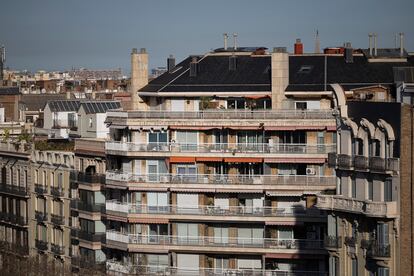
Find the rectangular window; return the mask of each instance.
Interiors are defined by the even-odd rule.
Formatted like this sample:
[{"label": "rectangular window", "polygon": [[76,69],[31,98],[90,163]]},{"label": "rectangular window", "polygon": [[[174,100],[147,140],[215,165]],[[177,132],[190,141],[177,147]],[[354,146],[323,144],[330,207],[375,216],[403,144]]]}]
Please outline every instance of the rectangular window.
[{"label": "rectangular window", "polygon": [[377,240],[379,245],[388,245],[389,243],[389,231],[388,224],[384,223],[381,223],[377,225]]},{"label": "rectangular window", "polygon": [[391,275],[389,273],[389,268],[385,267],[378,267],[378,276],[387,276]]},{"label": "rectangular window", "polygon": [[371,200],[372,202],[373,198],[373,180],[372,178],[368,178],[367,183],[368,181],[368,200]]},{"label": "rectangular window", "polygon": [[357,259],[353,258],[354,259],[351,259],[352,272],[352,276],[358,276],[358,268]]},{"label": "rectangular window", "polygon": [[228,228],[226,227],[214,227],[214,243],[227,244],[228,242]]},{"label": "rectangular window", "polygon": [[351,177],[351,194],[352,198],[356,198],[356,191],[357,189],[355,176],[353,177]]},{"label": "rectangular window", "polygon": [[385,180],[384,183],[384,200],[385,202],[389,202],[392,201],[393,196],[391,195],[393,194],[392,187],[392,181],[390,180]]}]

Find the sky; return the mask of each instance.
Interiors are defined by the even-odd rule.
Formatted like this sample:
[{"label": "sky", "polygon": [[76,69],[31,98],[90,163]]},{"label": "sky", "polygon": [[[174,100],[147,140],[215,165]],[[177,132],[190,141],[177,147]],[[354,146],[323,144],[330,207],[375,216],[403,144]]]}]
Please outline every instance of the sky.
[{"label": "sky", "polygon": [[130,70],[130,53],[132,48],[146,48],[149,55],[150,68],[165,66],[167,57],[172,53],[178,61],[192,54],[202,54],[216,48],[223,47],[223,33],[238,33],[238,46],[288,47],[291,52],[296,38],[301,38],[306,52],[314,51],[315,31],[319,31],[321,47],[338,46],[350,41],[354,48],[368,48],[368,32],[378,32],[378,47],[395,47],[395,33],[405,32],[405,47],[410,51],[414,51],[414,0],[408,0],[270,0],[86,0],[0,0],[0,44],[5,45],[7,53],[6,66],[16,70],[69,70],[73,67],[83,67],[93,69],[112,69],[121,68],[126,75]]}]

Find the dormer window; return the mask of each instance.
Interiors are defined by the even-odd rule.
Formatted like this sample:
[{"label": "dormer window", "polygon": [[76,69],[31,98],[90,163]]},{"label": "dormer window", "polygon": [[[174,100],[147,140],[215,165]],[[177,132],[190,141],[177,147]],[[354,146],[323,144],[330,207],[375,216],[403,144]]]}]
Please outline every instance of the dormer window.
[{"label": "dormer window", "polygon": [[310,73],[313,68],[313,66],[309,65],[302,65],[299,70],[298,73],[302,73],[305,74]]}]

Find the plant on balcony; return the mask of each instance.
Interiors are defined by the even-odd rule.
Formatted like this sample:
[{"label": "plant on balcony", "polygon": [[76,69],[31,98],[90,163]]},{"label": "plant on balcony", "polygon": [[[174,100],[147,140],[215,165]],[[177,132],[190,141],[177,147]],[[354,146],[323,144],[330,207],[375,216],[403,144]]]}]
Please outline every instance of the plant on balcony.
[{"label": "plant on balcony", "polygon": [[10,137],[10,130],[9,128],[5,128],[3,131],[2,139],[4,143],[5,142],[9,141]]},{"label": "plant on balcony", "polygon": [[201,97],[200,100],[199,105],[199,109],[201,110],[205,110],[211,108],[212,99],[214,98],[210,97]]}]

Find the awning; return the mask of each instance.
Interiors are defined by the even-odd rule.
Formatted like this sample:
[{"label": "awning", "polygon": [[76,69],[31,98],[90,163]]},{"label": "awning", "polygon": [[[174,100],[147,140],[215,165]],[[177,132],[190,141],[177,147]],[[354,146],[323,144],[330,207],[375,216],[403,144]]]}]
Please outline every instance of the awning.
[{"label": "awning", "polygon": [[323,126],[265,126],[264,129],[270,131],[287,131],[304,130],[324,130],[328,128],[329,127]]},{"label": "awning", "polygon": [[291,226],[304,225],[304,222],[292,221],[267,221],[266,220],[265,225],[274,225],[287,226]]},{"label": "awning", "polygon": [[117,221],[127,222],[127,217],[116,216],[110,215],[106,215],[106,219],[110,220]]},{"label": "awning", "polygon": [[169,220],[168,219],[164,219],[148,218],[130,218],[129,217],[128,222],[132,223],[136,223],[153,224],[168,224],[169,222]]},{"label": "awning", "polygon": [[216,189],[215,192],[218,193],[255,193],[262,194],[263,192],[263,190],[253,189],[252,190],[248,189]]},{"label": "awning", "polygon": [[128,127],[124,125],[112,125],[112,123],[109,127],[109,128],[114,129],[124,129]]},{"label": "awning", "polygon": [[171,188],[170,191],[174,192],[178,192],[195,193],[214,193],[215,191],[215,189],[205,189],[193,188],[195,189],[187,188]]},{"label": "awning", "polygon": [[197,156],[196,161],[205,162],[222,162],[223,160],[223,158],[217,157],[198,157]]},{"label": "awning", "polygon": [[220,129],[223,127],[221,126],[170,126],[169,128],[172,130],[205,130]]},{"label": "awning", "polygon": [[169,160],[170,163],[195,163],[196,159],[195,157],[170,157]]},{"label": "awning", "polygon": [[148,191],[150,192],[155,191],[155,192],[157,191],[164,192],[168,191],[168,188],[161,188],[147,187],[149,186],[145,187],[139,187],[129,186],[128,189],[132,191]]},{"label": "awning", "polygon": [[256,126],[238,126],[224,127],[232,130],[260,130],[264,128],[258,125]]},{"label": "awning", "polygon": [[266,163],[303,163],[320,164],[325,163],[325,158],[292,158],[282,157],[280,158],[265,158],[264,161]]},{"label": "awning", "polygon": [[337,129],[337,127],[335,126],[327,126],[326,130],[327,129],[329,131],[336,131]]},{"label": "awning", "polygon": [[270,98],[270,95],[248,95],[244,97],[247,99],[259,99],[266,98]]},{"label": "awning", "polygon": [[231,157],[227,158],[224,158],[224,162],[239,163],[259,163],[263,162],[263,159],[261,158],[253,158],[245,157],[247,158],[239,157]]},{"label": "awning", "polygon": [[269,196],[289,197],[294,197],[301,196],[303,195],[302,191],[270,191],[266,191],[266,195]]}]

